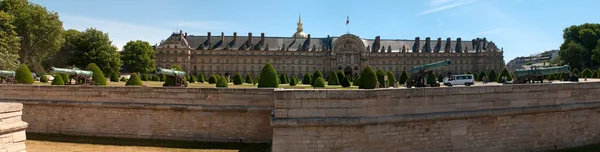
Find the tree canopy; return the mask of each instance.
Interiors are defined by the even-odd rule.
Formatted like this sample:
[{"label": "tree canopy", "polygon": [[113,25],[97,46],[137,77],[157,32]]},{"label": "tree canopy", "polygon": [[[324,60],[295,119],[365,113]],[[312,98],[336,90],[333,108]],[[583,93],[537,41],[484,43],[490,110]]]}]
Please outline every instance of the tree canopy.
[{"label": "tree canopy", "polygon": [[153,72],[156,66],[155,59],[154,50],[150,44],[145,41],[138,40],[134,41],[129,41],[123,48],[123,54],[121,58],[125,67],[127,68],[127,71],[132,72],[148,73]]},{"label": "tree canopy", "polygon": [[564,64],[568,64],[572,68],[582,68],[582,66],[591,67],[600,64],[600,24],[594,23],[585,23],[580,25],[573,25],[564,29],[563,32],[563,37],[564,41],[560,47],[559,55]]},{"label": "tree canopy", "polygon": [[104,73],[108,73],[113,70],[115,71],[119,71],[122,64],[120,59],[120,55],[117,51],[117,47],[113,46],[108,36],[108,34],[93,28],[89,28],[82,32],[79,38],[78,38],[73,42],[76,49],[73,58],[74,65],[78,67],[84,67],[91,63],[95,63]]},{"label": "tree canopy", "polygon": [[11,15],[4,12],[0,9],[0,69],[9,70],[15,70],[20,63],[19,60],[19,54],[20,46],[19,39],[16,32],[14,31],[16,27],[9,23],[14,19]]}]

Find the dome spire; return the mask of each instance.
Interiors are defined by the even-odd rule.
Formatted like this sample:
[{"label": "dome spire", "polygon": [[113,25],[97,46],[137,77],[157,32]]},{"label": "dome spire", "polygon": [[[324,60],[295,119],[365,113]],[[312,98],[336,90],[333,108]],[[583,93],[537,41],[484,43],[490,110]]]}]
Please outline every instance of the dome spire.
[{"label": "dome spire", "polygon": [[307,35],[303,32],[303,28],[302,26],[303,24],[301,20],[301,15],[299,12],[299,19],[297,25],[297,32],[291,37],[296,38],[307,38]]}]

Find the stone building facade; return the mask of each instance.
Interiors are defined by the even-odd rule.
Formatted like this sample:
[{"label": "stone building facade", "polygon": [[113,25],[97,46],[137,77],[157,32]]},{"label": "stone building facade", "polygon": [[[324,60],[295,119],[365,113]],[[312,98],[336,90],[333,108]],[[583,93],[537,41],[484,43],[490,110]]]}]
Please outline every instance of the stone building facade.
[{"label": "stone building facade", "polygon": [[391,71],[398,76],[403,71],[415,66],[447,59],[453,61],[451,66],[434,71],[439,74],[448,72],[457,73],[462,73],[493,69],[497,71],[504,69],[503,50],[498,48],[493,42],[478,38],[471,41],[462,41],[460,37],[455,40],[448,38],[444,41],[440,38],[432,41],[428,36],[424,40],[417,37],[413,40],[395,39],[382,39],[378,36],[373,39],[367,39],[351,34],[346,34],[336,37],[313,38],[308,34],[304,34],[301,20],[299,20],[297,31],[290,37],[266,37],[264,32],[257,37],[250,33],[246,36],[238,36],[236,32],[231,36],[226,36],[222,31],[220,36],[214,36],[210,31],[204,36],[189,35],[182,31],[172,34],[155,47],[156,51],[156,62],[158,67],[168,68],[174,64],[179,64],[187,73],[203,73],[207,75],[214,74],[239,73],[243,75],[249,74],[257,77],[266,61],[274,65],[278,73],[284,72],[290,75],[296,75],[301,77],[304,73],[319,70],[326,76],[331,70],[342,70],[345,74],[357,75],[364,67],[368,65],[375,69],[381,69],[385,71]]}]

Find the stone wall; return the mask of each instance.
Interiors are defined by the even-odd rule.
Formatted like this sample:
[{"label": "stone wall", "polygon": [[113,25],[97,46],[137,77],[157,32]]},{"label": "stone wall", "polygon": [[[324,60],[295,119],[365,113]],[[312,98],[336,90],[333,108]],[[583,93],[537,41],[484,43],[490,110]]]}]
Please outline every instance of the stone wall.
[{"label": "stone wall", "polygon": [[273,89],[251,89],[177,88],[139,87],[107,87],[85,86],[38,86],[16,85],[5,85],[0,88],[0,102],[19,102],[24,104],[23,119],[30,123],[29,132],[95,136],[186,140],[252,142],[270,142],[272,135],[272,130],[269,123],[271,114]]},{"label": "stone wall", "polygon": [[355,91],[351,90],[276,90],[274,118],[271,122],[273,129],[273,151],[437,151],[541,151],[578,146],[600,142],[600,83],[570,83],[566,84],[546,84],[460,87],[448,88],[387,89]]},{"label": "stone wall", "polygon": [[26,147],[25,143],[26,137],[25,129],[28,127],[28,123],[21,120],[23,105],[19,103],[0,103],[0,151],[5,152],[20,152],[25,151]]}]

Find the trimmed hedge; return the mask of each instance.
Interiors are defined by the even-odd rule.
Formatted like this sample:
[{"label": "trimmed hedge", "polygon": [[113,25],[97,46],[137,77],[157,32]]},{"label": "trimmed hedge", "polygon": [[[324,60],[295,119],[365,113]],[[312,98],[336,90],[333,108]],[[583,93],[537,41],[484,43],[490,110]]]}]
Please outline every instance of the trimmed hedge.
[{"label": "trimmed hedge", "polygon": [[126,82],[125,86],[139,86],[143,85],[143,84],[139,77],[136,73],[132,73],[130,76],[130,79]]},{"label": "trimmed hedge", "polygon": [[337,73],[336,73],[338,78],[338,82],[339,80],[341,85],[343,79],[345,76],[344,72],[343,72],[340,70],[339,69]]},{"label": "trimmed hedge", "polygon": [[196,76],[193,75],[190,77],[190,81],[188,82],[192,83],[196,83],[197,79]]},{"label": "trimmed hedge", "polygon": [[[479,81],[483,81],[483,78],[488,76],[487,75],[485,72],[486,71],[481,71],[478,76],[478,79]],[[489,81],[489,78],[488,79]]]},{"label": "trimmed hedge", "polygon": [[344,76],[341,83],[342,87],[347,88],[345,87],[350,87],[351,85],[350,81],[351,77],[348,76]]},{"label": "trimmed hedge", "polygon": [[22,64],[16,69],[15,74],[15,78],[18,84],[33,84],[34,80],[30,70],[29,69],[26,64]]},{"label": "trimmed hedge", "polygon": [[53,80],[51,84],[52,85],[63,85],[65,84],[63,80],[62,79],[62,75],[61,77],[58,73],[57,75],[55,75]]},{"label": "trimmed hedge", "polygon": [[325,87],[325,82],[323,78],[324,77],[319,77],[315,80],[315,84],[314,82],[313,87]]},{"label": "trimmed hedge", "polygon": [[313,86],[315,81],[316,81],[317,78],[322,77],[323,77],[323,74],[318,70],[316,70],[311,77],[311,86]]},{"label": "trimmed hedge", "polygon": [[497,75],[496,71],[492,69],[488,74],[487,77],[488,75],[488,81],[491,82],[496,82],[497,80]]},{"label": "trimmed hedge", "polygon": [[197,82],[202,83],[206,82],[205,77],[203,73],[199,73],[196,80]]},{"label": "trimmed hedge", "polygon": [[510,75],[507,69],[505,67],[501,72],[499,76],[496,81],[498,83],[502,83],[502,77],[507,77],[507,82],[510,77]]},{"label": "trimmed hedge", "polygon": [[350,82],[353,82],[354,81],[352,77],[353,76],[348,75],[344,76],[349,79]]},{"label": "trimmed hedge", "polygon": [[290,86],[296,86],[298,82],[297,77],[296,76],[292,76],[291,80],[290,81]]},{"label": "trimmed hedge", "polygon": [[253,84],[253,82],[254,84],[253,79],[250,74],[247,74],[246,78],[245,79],[245,83],[249,84]]},{"label": "trimmed hedge", "polygon": [[228,88],[228,80],[223,76],[218,76],[217,78],[218,80],[216,84],[216,87],[223,88]]},{"label": "trimmed hedge", "polygon": [[577,68],[573,68],[572,73],[578,76],[580,76],[580,72]]},{"label": "trimmed hedge", "polygon": [[258,84],[258,88],[278,88],[279,86],[278,80],[277,73],[274,67],[268,62],[263,66],[263,67],[260,74]]},{"label": "trimmed hedge", "polygon": [[596,71],[592,71],[592,77],[590,78],[598,78],[598,73]]},{"label": "trimmed hedge", "polygon": [[396,79],[393,73],[391,72],[393,71],[389,71],[387,72],[388,80],[388,87],[394,86],[395,82],[396,84]]},{"label": "trimmed hedge", "polygon": [[119,82],[119,74],[118,73],[113,71],[110,76],[110,81],[113,82]]},{"label": "trimmed hedge", "polygon": [[279,83],[281,84],[285,84],[289,83],[287,77],[288,76],[284,73],[281,73],[279,77],[279,81],[280,79]]},{"label": "trimmed hedge", "polygon": [[359,89],[373,89],[377,87],[377,85],[378,79],[376,74],[370,66],[366,66],[361,73],[360,78]]},{"label": "trimmed hedge", "polygon": [[328,78],[328,85],[340,85],[340,80],[337,78],[339,78],[336,73],[335,71],[331,71]]},{"label": "trimmed hedge", "polygon": [[211,84],[216,84],[217,82],[217,76],[215,75],[211,75],[208,80],[208,83]]},{"label": "trimmed hedge", "polygon": [[481,81],[479,78],[479,74],[477,73],[473,73],[475,81]]},{"label": "trimmed hedge", "polygon": [[386,71],[385,73],[382,69],[378,69],[376,72],[376,74],[379,84],[379,88],[384,88],[385,86],[385,81],[384,77],[387,76]]},{"label": "trimmed hedge", "polygon": [[65,74],[60,74],[60,76],[61,76],[64,83],[65,84],[69,84],[70,80],[71,82],[69,75]]},{"label": "trimmed hedge", "polygon": [[302,84],[308,85],[311,84],[311,76],[307,71],[302,78]]},{"label": "trimmed hedge", "polygon": [[405,83],[408,79],[409,77],[406,71],[403,71],[398,81],[399,81],[400,84],[405,84]]},{"label": "trimmed hedge", "polygon": [[86,69],[92,71],[93,73],[92,80],[94,81],[94,85],[98,85],[105,86],[107,82],[106,83],[106,78],[103,73],[98,66],[94,63],[90,63],[87,67]]},{"label": "trimmed hedge", "polygon": [[236,85],[241,85],[245,82],[244,81],[242,77],[239,73],[236,73],[233,79],[233,84]]},{"label": "trimmed hedge", "polygon": [[46,75],[42,75],[40,78],[40,82],[45,83],[47,83],[49,81]]},{"label": "trimmed hedge", "polygon": [[153,77],[153,81],[157,81],[156,82],[160,81],[160,80],[159,76],[155,75]]}]

